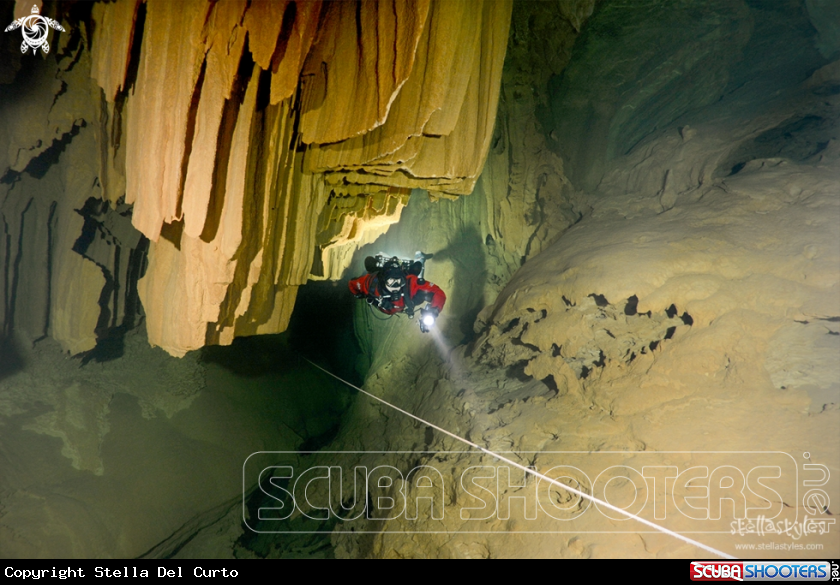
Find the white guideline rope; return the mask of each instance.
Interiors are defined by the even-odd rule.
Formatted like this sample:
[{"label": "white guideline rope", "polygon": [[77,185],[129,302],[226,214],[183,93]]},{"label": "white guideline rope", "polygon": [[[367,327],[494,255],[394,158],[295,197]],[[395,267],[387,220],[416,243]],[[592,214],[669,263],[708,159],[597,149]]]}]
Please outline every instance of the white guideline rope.
[{"label": "white guideline rope", "polygon": [[452,438],[536,477],[544,480],[573,494],[610,509],[663,533],[671,536],[711,553],[726,559],[734,559],[738,558],[733,556],[654,523],[629,512],[544,475],[531,468],[522,465],[459,436],[410,413],[350,383],[304,357],[302,358],[315,367],[345,384],[401,413],[426,425]]}]

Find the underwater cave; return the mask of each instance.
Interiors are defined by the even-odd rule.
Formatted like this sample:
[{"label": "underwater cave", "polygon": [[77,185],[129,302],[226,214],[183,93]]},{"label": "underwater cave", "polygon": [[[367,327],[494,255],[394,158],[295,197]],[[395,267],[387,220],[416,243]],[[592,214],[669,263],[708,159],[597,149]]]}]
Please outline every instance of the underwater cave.
[{"label": "underwater cave", "polygon": [[97,2],[18,0],[0,6],[0,179],[0,557],[7,559],[554,558],[825,559],[840,556],[840,239],[840,4],[834,0],[376,0],[121,0]]}]

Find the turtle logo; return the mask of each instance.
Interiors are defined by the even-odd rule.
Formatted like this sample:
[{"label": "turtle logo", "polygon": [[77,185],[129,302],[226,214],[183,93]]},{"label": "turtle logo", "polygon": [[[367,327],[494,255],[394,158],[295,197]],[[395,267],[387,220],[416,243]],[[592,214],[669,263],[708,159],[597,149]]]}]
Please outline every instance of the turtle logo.
[{"label": "turtle logo", "polygon": [[16,20],[5,29],[5,33],[22,27],[23,42],[21,46],[22,53],[26,53],[32,47],[33,53],[37,53],[37,49],[41,48],[45,55],[49,53],[50,47],[47,41],[48,31],[50,27],[56,30],[64,32],[65,29],[56,21],[47,17],[41,16],[37,5],[33,5],[30,16],[22,17]]}]

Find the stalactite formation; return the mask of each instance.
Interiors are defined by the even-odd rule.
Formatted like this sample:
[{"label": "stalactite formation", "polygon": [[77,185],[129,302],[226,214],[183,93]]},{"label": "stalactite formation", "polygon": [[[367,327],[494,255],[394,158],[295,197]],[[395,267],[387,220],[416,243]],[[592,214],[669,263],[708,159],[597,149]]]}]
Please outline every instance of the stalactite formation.
[{"label": "stalactite formation", "polygon": [[[487,154],[493,126],[511,8],[509,2],[221,2],[213,4],[200,0],[180,3],[132,0],[97,6],[96,17],[110,24],[93,33],[93,74],[102,88],[109,112],[121,100],[126,202],[134,205],[133,223],[151,242],[148,270],[139,285],[151,342],[176,355],[209,344],[229,344],[235,335],[278,332],[286,328],[297,286],[307,281],[314,262],[316,273],[336,273],[337,267],[324,266],[323,249],[357,240],[365,229],[396,221],[411,188],[424,188],[447,196],[470,193]],[[126,75],[136,66],[136,78],[126,85]],[[102,161],[118,158],[108,152]]]},{"label": "stalactite formation", "polygon": [[[80,123],[96,136],[95,197],[117,209],[128,204],[130,221],[148,242],[148,258],[136,287],[145,313],[150,342],[177,356],[208,344],[229,344],[235,336],[279,332],[286,328],[298,287],[309,278],[336,278],[345,270],[348,253],[367,234],[378,233],[398,219],[412,188],[426,189],[432,197],[452,198],[472,192],[490,148],[513,2],[492,0],[353,1],[349,2],[295,1],[119,0],[94,4],[87,24],[60,41],[79,45],[73,50],[94,81],[82,93],[72,87],[70,94],[88,101],[82,118],[55,127],[58,140]],[[72,340],[60,327],[52,332],[72,352],[88,350],[96,341],[92,325],[106,318],[91,305],[90,315],[73,314],[74,297],[58,321],[74,332]],[[93,264],[80,256],[65,264],[84,262],[70,277],[78,296],[104,298],[111,271],[126,268]],[[17,136],[9,171],[20,173],[45,147]],[[67,247],[74,235],[69,232],[54,247]]]}]

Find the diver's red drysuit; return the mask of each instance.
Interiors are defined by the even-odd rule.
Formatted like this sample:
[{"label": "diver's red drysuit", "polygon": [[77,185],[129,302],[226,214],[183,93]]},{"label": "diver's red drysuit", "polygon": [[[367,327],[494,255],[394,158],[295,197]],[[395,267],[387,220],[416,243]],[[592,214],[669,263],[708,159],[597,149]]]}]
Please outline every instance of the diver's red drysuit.
[{"label": "diver's red drysuit", "polygon": [[349,291],[359,298],[366,298],[371,299],[371,303],[384,313],[391,315],[406,310],[405,295],[406,291],[413,306],[426,302],[439,313],[445,304],[446,296],[440,287],[430,282],[418,279],[414,274],[405,275],[406,283],[403,288],[403,293],[398,299],[388,298],[386,302],[375,302],[382,301],[384,286],[380,289],[377,273],[370,273],[349,281]]}]

